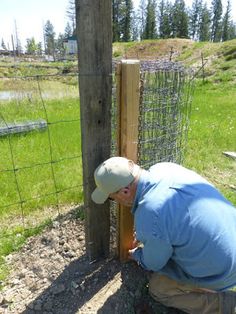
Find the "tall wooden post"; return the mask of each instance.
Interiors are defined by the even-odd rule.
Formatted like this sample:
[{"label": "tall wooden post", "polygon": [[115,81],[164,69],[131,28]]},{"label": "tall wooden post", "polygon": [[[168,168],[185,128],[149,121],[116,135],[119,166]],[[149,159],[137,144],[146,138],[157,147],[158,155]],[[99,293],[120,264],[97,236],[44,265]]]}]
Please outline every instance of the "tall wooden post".
[{"label": "tall wooden post", "polygon": [[112,88],[112,40],[111,1],[103,0],[76,0],[76,22],[78,46],[79,74],[79,87],[80,97],[81,119],[82,147],[83,169],[84,199],[86,215],[85,223],[86,231],[86,248],[91,262],[102,256],[107,256],[109,252],[109,229],[110,223],[108,202],[103,205],[97,205],[91,201],[91,194],[95,187],[93,174],[95,169],[101,162],[110,157],[111,133],[111,117],[110,113]]},{"label": "tall wooden post", "polygon": [[[118,92],[117,99],[119,103],[118,105],[119,111],[119,119],[118,123],[120,132],[118,138],[119,155],[130,159],[137,163],[138,124],[139,110],[140,84],[140,62],[137,60],[123,60],[118,68],[118,80],[117,86]],[[128,258],[128,250],[131,248],[133,240],[133,218],[129,207],[121,206],[119,208],[119,255],[121,260],[124,261]]]}]

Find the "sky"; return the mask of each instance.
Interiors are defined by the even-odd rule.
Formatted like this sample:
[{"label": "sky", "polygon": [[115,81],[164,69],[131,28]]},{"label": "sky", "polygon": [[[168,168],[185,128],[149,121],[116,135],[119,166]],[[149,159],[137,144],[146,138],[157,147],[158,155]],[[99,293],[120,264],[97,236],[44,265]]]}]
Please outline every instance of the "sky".
[{"label": "sky", "polygon": [[[43,41],[43,26],[48,19],[51,22],[57,35],[61,32],[64,33],[65,27],[68,20],[66,12],[70,0],[0,0],[0,45],[3,38],[6,45],[12,50],[11,35],[15,33],[16,28],[18,36],[21,42],[22,48],[25,48],[26,42],[26,38],[35,38],[36,42]],[[231,0],[232,12],[231,10],[232,17],[236,22],[236,0]],[[186,6],[191,6],[192,0],[185,0]],[[140,0],[133,0],[136,7]],[[227,4],[227,0],[222,0],[223,6]],[[208,7],[210,7],[211,0],[207,0],[208,4]]]},{"label": "sky", "polygon": [[68,20],[66,12],[69,2],[68,0],[0,0],[0,45],[3,37],[6,46],[10,44],[10,49],[12,48],[11,37],[12,34],[15,34],[15,23],[17,27],[17,33],[23,47],[23,49],[26,43],[26,38],[30,38],[35,37],[36,42],[43,41],[43,26],[48,19],[53,24],[55,32],[59,35],[59,32],[64,33],[65,27]]}]

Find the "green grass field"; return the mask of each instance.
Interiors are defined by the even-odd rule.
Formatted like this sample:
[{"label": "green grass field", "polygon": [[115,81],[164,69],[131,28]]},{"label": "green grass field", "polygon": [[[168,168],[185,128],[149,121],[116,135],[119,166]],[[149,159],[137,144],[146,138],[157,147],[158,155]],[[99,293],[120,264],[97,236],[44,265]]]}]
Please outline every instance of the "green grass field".
[{"label": "green grass field", "polygon": [[214,84],[210,83],[204,84],[198,83],[196,87],[193,99],[187,148],[184,165],[197,171],[218,187],[226,197],[228,197],[236,206],[236,175],[236,161],[223,155],[223,151],[232,151],[236,152],[236,91],[235,87],[230,84]]},{"label": "green grass field", "polygon": [[[79,102],[78,98],[61,98],[57,99],[49,99],[42,101],[37,99],[29,101],[25,100],[12,101],[1,105],[1,110],[2,124],[23,121],[43,119],[49,123],[47,129],[42,131],[35,131],[24,134],[18,134],[7,136],[0,138],[1,154],[0,170],[1,178],[1,182],[0,211],[1,215],[10,210],[4,210],[4,206],[23,201],[25,209],[37,208],[41,205],[41,196],[53,194],[56,191],[62,191],[82,184],[81,175],[81,151]],[[70,202],[72,197],[69,191],[68,196],[58,193],[59,202]],[[81,192],[79,198],[78,193],[71,192],[75,197],[75,201],[81,200]],[[45,205],[51,204],[47,199]],[[28,207],[27,200],[30,200]],[[51,196],[55,199],[55,194]]]},{"label": "green grass field", "polygon": [[[5,277],[6,273],[3,257],[19,248],[29,236],[36,234],[49,224],[54,217],[65,210],[65,207],[71,208],[72,204],[77,204],[83,202],[82,187],[82,170],[80,116],[79,100],[70,89],[76,90],[61,83],[59,90],[57,82],[52,90],[53,82],[44,83],[48,88],[48,92],[53,93],[53,97],[40,99],[37,88],[34,84],[36,93],[29,96],[23,95],[11,101],[0,101],[0,126],[15,123],[43,119],[49,123],[45,130],[31,132],[0,137],[0,233],[0,271],[0,279]],[[59,92],[63,95],[58,96]],[[76,92],[78,93],[78,86]]]}]

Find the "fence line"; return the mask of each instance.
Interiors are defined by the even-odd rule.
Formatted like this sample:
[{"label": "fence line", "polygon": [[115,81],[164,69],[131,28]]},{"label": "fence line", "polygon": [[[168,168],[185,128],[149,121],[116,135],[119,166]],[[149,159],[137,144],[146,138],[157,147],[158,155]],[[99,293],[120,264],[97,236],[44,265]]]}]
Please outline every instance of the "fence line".
[{"label": "fence line", "polygon": [[[16,170],[14,158],[12,147],[12,144],[9,136],[8,139],[9,147],[10,151],[11,159],[13,167],[14,178],[16,185],[18,193],[18,194],[20,201],[19,203],[20,205],[21,212],[23,223],[24,226],[24,213],[22,205],[22,200],[20,191],[19,186],[19,185],[16,174]],[[1,113],[0,116],[2,118],[6,125],[7,127],[7,124],[3,116],[2,115]]]},{"label": "fence line", "polygon": [[[68,101],[68,105],[61,105],[61,113],[57,119],[51,116],[51,110],[48,106],[48,102],[53,101],[44,98],[43,80],[58,77],[67,78],[68,76],[77,77],[77,73],[73,74],[41,75],[30,75],[22,77],[15,75],[8,77],[8,80],[12,80],[16,83],[23,84],[29,80],[31,96],[29,98],[23,87],[22,98],[18,97],[6,102],[0,100],[0,126],[5,125],[10,131],[10,120],[21,120],[26,118],[31,115],[43,115],[46,121],[47,127],[44,131],[40,131],[32,130],[30,134],[8,134],[4,137],[0,138],[0,149],[2,153],[0,169],[1,183],[1,192],[6,195],[1,195],[0,213],[1,213],[0,223],[4,228],[8,228],[12,225],[21,225],[25,228],[30,227],[27,221],[27,206],[31,206],[32,202],[36,202],[32,209],[32,214],[34,215],[35,208],[45,206],[49,200],[47,207],[55,206],[48,217],[44,215],[43,219],[49,218],[53,211],[56,215],[60,214],[60,210],[61,204],[81,201],[82,181],[81,176],[73,180],[69,179],[61,183],[59,175],[64,172],[58,171],[58,165],[64,167],[72,165],[81,169],[81,163],[82,157],[80,149],[80,139],[78,140],[76,149],[68,152],[63,150],[60,147],[70,139],[63,139],[64,134],[60,139],[60,126],[64,124],[66,129],[70,130],[73,126],[77,125],[76,129],[79,130],[81,120],[79,115],[70,112],[63,116],[63,112],[66,106],[70,106],[75,109],[75,104]],[[30,144],[33,148],[33,154],[37,154],[40,148],[36,148],[36,144],[32,144],[36,136],[44,138],[42,150],[45,150],[45,154],[41,153],[43,158],[33,156],[28,159],[19,158],[19,154],[26,149],[30,151]],[[73,200],[63,202],[64,195],[69,193],[74,195],[77,190],[79,195],[74,202]],[[24,180],[34,177],[33,183],[38,180],[37,184],[43,186],[36,189]],[[44,187],[44,171],[46,175],[45,181],[49,181]],[[79,108],[72,111],[79,114]],[[4,222],[6,215],[8,223]],[[60,149],[63,153],[58,155]],[[5,234],[0,233],[0,238]],[[78,101],[76,106],[80,107]],[[47,140],[44,139],[47,133]],[[70,87],[65,87],[65,91]],[[10,109],[13,105],[14,109]],[[10,115],[8,111],[12,111]],[[48,148],[47,152],[45,144]]]},{"label": "fence line", "polygon": [[[82,157],[80,145],[80,124],[82,120],[79,113],[79,99],[74,98],[68,102],[61,103],[59,98],[57,102],[44,96],[43,82],[54,77],[68,78],[86,74],[79,73],[67,74],[39,75],[19,77],[15,75],[9,78],[13,80],[28,81],[32,84],[33,92],[30,96],[23,92],[23,98],[12,99],[16,113],[19,113],[20,117],[37,116],[41,113],[46,121],[47,127],[44,131],[33,131],[29,134],[9,134],[4,138],[0,136],[0,151],[7,142],[11,162],[2,156],[5,163],[4,167],[0,165],[0,174],[6,180],[10,177],[15,180],[15,188],[9,197],[5,197],[0,207],[0,215],[9,214],[9,225],[16,222],[10,220],[14,214],[20,223],[25,227],[32,226],[29,222],[27,205],[31,208],[33,217],[39,206],[45,214],[44,218],[49,218],[51,214],[57,215],[64,211],[63,206],[68,203],[77,203],[82,202]],[[191,94],[193,85],[191,73],[186,73],[180,64],[154,61],[152,62],[141,62],[141,88],[139,110],[140,115],[136,125],[131,126],[139,130],[139,135],[137,140],[138,148],[138,160],[140,165],[145,168],[158,161],[170,161],[181,162],[183,155],[183,148],[186,138],[190,110]],[[117,155],[117,131],[116,82],[116,76],[111,73],[113,80],[113,89],[111,113],[112,135],[112,148],[111,155]],[[31,147],[36,156],[39,150],[30,140],[38,137],[44,139],[44,149],[47,144],[48,150],[39,158],[35,156],[22,161],[17,154],[19,150],[22,155],[21,145]],[[7,104],[1,105],[0,99],[0,125],[10,126],[9,117],[19,120],[13,114],[6,111]],[[26,182],[35,176],[41,185],[34,191],[34,183]],[[93,179],[84,180],[84,185],[93,184]],[[72,134],[76,137],[76,145],[72,150],[73,143]],[[69,178],[70,184],[63,181],[65,174]],[[55,115],[52,109],[56,106],[60,106]],[[20,111],[21,107],[26,106],[24,114]],[[50,213],[46,213],[48,207],[52,207]],[[68,85],[63,85],[63,89],[69,89]],[[110,213],[116,218],[115,210]],[[70,197],[66,198],[65,193],[70,193]],[[61,132],[61,125],[66,126]],[[21,174],[28,173],[24,178]],[[45,179],[44,174],[44,169],[47,174]],[[116,67],[113,63],[113,72]],[[8,192],[6,187],[2,190]],[[0,180],[1,186],[4,180]],[[36,205],[31,203],[37,201]],[[31,109],[36,111],[31,113]],[[69,132],[72,127],[72,133]]]}]

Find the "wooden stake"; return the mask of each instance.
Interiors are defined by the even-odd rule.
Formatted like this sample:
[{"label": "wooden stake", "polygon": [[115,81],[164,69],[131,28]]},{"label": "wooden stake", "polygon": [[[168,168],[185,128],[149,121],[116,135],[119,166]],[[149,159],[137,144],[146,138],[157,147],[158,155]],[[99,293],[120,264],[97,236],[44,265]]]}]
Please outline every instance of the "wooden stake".
[{"label": "wooden stake", "polygon": [[[119,117],[118,125],[120,130],[118,138],[119,155],[130,159],[137,163],[138,125],[139,109],[139,99],[140,93],[139,89],[140,79],[140,62],[137,60],[123,60],[118,68],[119,77],[117,86],[118,96],[117,94]],[[133,240],[133,218],[129,207],[121,206],[119,208],[119,252],[120,260],[125,261],[128,257],[128,250],[131,248]]]}]

